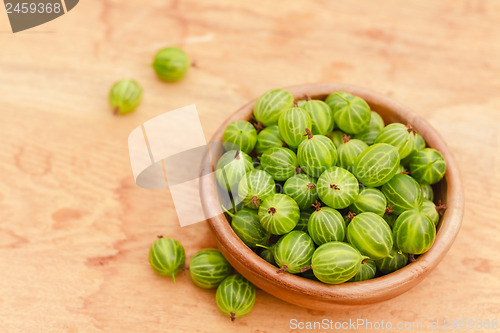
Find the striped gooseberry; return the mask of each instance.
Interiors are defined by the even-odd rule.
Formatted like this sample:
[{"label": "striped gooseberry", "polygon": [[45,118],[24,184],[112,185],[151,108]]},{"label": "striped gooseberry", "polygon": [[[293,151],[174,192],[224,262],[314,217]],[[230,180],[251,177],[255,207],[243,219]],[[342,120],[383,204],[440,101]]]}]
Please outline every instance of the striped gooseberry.
[{"label": "striped gooseberry", "polygon": [[310,265],[312,256],[315,250],[314,243],[311,238],[306,232],[300,231],[292,231],[279,239],[273,250],[274,256],[276,263],[279,268],[278,272],[286,272],[294,274],[301,272],[302,269]]},{"label": "striped gooseberry", "polygon": [[230,150],[222,155],[218,161],[216,166],[215,175],[218,182],[223,188],[227,188],[228,190],[235,189],[239,183],[246,173],[254,168],[253,165],[252,158],[245,153],[241,151],[237,150]]},{"label": "striped gooseberry", "polygon": [[175,275],[184,269],[185,262],[185,252],[181,243],[174,239],[170,238],[163,238],[163,236],[158,236],[158,238],[151,246],[149,253],[149,262],[153,270],[158,274],[164,276],[171,276],[175,283]]},{"label": "striped gooseberry", "polygon": [[421,254],[427,252],[430,248],[435,240],[436,230],[434,223],[431,220],[426,214],[417,209],[412,209],[404,212],[397,218],[393,227],[393,235],[396,248],[408,254]]},{"label": "striped gooseberry", "polygon": [[223,280],[218,287],[216,293],[216,302],[218,307],[223,314],[231,318],[231,322],[238,318],[244,316],[249,313],[255,304],[256,296],[255,287],[247,280],[242,275],[237,274],[235,275],[230,275]]},{"label": "striped gooseberry", "polygon": [[382,185],[391,179],[397,172],[399,165],[399,156],[396,148],[391,145],[383,143],[371,145],[361,153],[356,160],[354,167],[354,173],[359,181],[366,186],[375,187]]},{"label": "striped gooseberry", "polygon": [[332,112],[330,108],[324,101],[318,100],[310,100],[308,101],[300,101],[298,106],[304,109],[307,113],[311,119],[312,123],[311,132],[315,135],[326,135],[332,131],[334,127],[334,121]]},{"label": "striped gooseberry", "polygon": [[248,207],[252,208],[257,209],[264,199],[276,192],[275,182],[271,176],[266,172],[262,170],[250,170],[240,181],[238,187],[238,195],[243,204]]},{"label": "striped gooseberry", "polygon": [[376,273],[376,265],[374,261],[372,260],[363,260],[361,266],[359,270],[354,277],[349,280],[349,282],[356,282],[368,280],[374,278]]},{"label": "striped gooseberry", "polygon": [[310,176],[317,178],[327,169],[332,166],[336,165],[338,157],[337,156],[337,150],[331,140],[327,136],[319,135],[313,135],[307,127],[305,131],[307,139],[301,142],[298,148],[297,155],[300,167]]},{"label": "striped gooseberry", "polygon": [[375,264],[378,270],[384,274],[388,274],[402,268],[407,264],[408,260],[408,256],[400,250],[392,249],[389,254],[389,255],[381,259],[375,261]]},{"label": "striped gooseberry", "polygon": [[273,125],[277,125],[280,115],[283,111],[288,109],[292,107],[294,102],[294,98],[291,93],[283,89],[275,89],[266,92],[259,97],[256,102],[254,108],[253,113],[256,120],[262,124],[267,127]]},{"label": "striped gooseberry", "polygon": [[308,233],[314,242],[319,245],[333,241],[343,241],[345,237],[345,224],[342,215],[335,209],[328,207],[321,207],[320,203],[316,201],[316,209],[310,216],[307,226]]},{"label": "striped gooseberry", "polygon": [[299,165],[298,163],[296,154],[291,150],[287,148],[283,147],[274,147],[266,150],[262,155],[260,159],[260,163],[262,168],[268,173],[277,181],[285,181],[296,173]]},{"label": "striped gooseberry", "polygon": [[383,120],[381,116],[376,112],[375,111],[371,111],[371,115],[370,122],[368,129],[367,129],[362,132],[358,133],[353,137],[356,139],[361,140],[368,144],[368,145],[372,145],[373,144],[375,139],[385,125]]},{"label": "striped gooseberry", "polygon": [[357,158],[362,152],[368,148],[368,145],[363,141],[356,139],[351,139],[346,134],[343,138],[342,144],[340,144],[337,150],[339,162],[339,166],[351,172],[354,172],[354,168]]},{"label": "striped gooseberry", "polygon": [[354,134],[362,132],[369,127],[371,115],[371,111],[369,106],[366,101],[359,97],[346,92],[337,92],[331,94],[326,98],[325,102],[329,105],[332,110],[335,124],[338,128],[347,133]]},{"label": "striped gooseberry", "polygon": [[285,142],[291,149],[297,149],[301,142],[306,139],[306,128],[311,128],[312,124],[311,120],[309,116],[302,108],[296,107],[292,107],[287,110],[283,111],[280,116],[278,124],[281,137]]},{"label": "striped gooseberry", "polygon": [[247,208],[243,208],[234,214],[227,212],[231,217],[231,225],[233,230],[240,239],[249,247],[253,248],[260,244],[265,244],[270,237],[270,233],[265,230],[262,226],[259,219],[258,214],[256,210]]},{"label": "striped gooseberry", "polygon": [[386,143],[398,148],[399,158],[402,159],[410,155],[415,148],[415,142],[416,138],[415,133],[410,125],[406,125],[399,123],[391,123],[383,128],[377,136],[374,143]]},{"label": "striped gooseberry", "polygon": [[382,216],[386,213],[387,201],[383,193],[379,190],[375,188],[364,187],[360,187],[359,194],[357,198],[349,207],[350,211],[356,214],[367,212],[372,212],[378,215]]},{"label": "striped gooseberry", "polygon": [[420,207],[423,199],[421,187],[415,179],[408,175],[404,174],[396,174],[392,179],[381,187],[381,192],[385,195],[388,202],[392,207],[394,213],[398,215],[402,213],[406,210],[415,209]]},{"label": "striped gooseberry", "polygon": [[300,215],[300,210],[296,202],[288,196],[284,194],[274,194],[267,197],[262,203],[259,208],[258,214],[263,228],[269,232],[276,235],[283,235],[293,230],[299,221]]},{"label": "striped gooseberry", "polygon": [[393,242],[391,229],[385,220],[380,216],[371,212],[364,212],[356,215],[349,224],[347,228],[347,241],[354,246],[364,255],[369,257],[374,260],[385,258],[393,247]]},{"label": "striped gooseberry", "polygon": [[283,193],[293,198],[301,210],[310,209],[312,208],[312,204],[315,203],[318,198],[317,187],[315,179],[305,174],[297,174],[287,179],[283,187]]},{"label": "striped gooseberry", "polygon": [[257,141],[255,146],[255,150],[257,154],[263,154],[267,149],[275,147],[283,147],[284,142],[281,138],[279,133],[279,129],[277,125],[273,125],[265,128],[260,131],[257,136]]},{"label": "striped gooseberry", "polygon": [[199,287],[208,289],[217,287],[225,278],[231,274],[232,267],[219,250],[215,249],[204,249],[197,252],[192,258],[189,265],[190,276],[195,285],[199,286]]},{"label": "striped gooseberry", "polygon": [[257,132],[254,126],[250,122],[243,120],[237,120],[232,122],[225,128],[222,139],[224,148],[227,150],[240,150],[248,154],[253,150],[256,144],[257,140]]},{"label": "striped gooseberry", "polygon": [[356,273],[361,269],[362,261],[369,258],[364,256],[353,246],[343,242],[335,241],[320,245],[313,254],[311,262],[311,267],[315,276],[323,283],[332,284],[339,284],[347,281],[356,275]]},{"label": "striped gooseberry", "polygon": [[416,152],[411,155],[409,165],[411,174],[419,183],[432,185],[440,181],[443,177],[445,173],[446,169],[446,164],[444,159],[442,155],[436,150],[432,148],[425,148]]},{"label": "striped gooseberry", "polygon": [[319,178],[317,182],[318,192],[319,198],[328,206],[332,208],[339,209],[346,208],[357,198],[359,191],[359,185],[357,179],[348,171],[342,168],[333,166],[326,170]]}]

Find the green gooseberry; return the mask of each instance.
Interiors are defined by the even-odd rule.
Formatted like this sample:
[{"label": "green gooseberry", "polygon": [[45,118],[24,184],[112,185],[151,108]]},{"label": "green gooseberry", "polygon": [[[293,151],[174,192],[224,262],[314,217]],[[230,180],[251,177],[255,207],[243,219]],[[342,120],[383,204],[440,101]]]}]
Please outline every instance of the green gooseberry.
[{"label": "green gooseberry", "polygon": [[393,241],[391,228],[381,216],[371,212],[364,212],[356,215],[349,224],[347,228],[347,241],[354,246],[364,255],[369,257],[374,260],[385,258],[393,247]]},{"label": "green gooseberry", "polygon": [[421,212],[425,215],[437,226],[437,225],[439,221],[439,214],[436,208],[436,206],[432,201],[425,199],[422,201]]},{"label": "green gooseberry", "polygon": [[265,244],[270,237],[270,233],[265,230],[262,226],[259,219],[257,211],[252,209],[244,208],[240,210],[235,214],[228,212],[228,213],[232,218],[231,225],[233,230],[236,234],[247,246],[252,248],[257,247],[258,244]]},{"label": "green gooseberry", "polygon": [[342,209],[347,207],[356,200],[359,192],[359,185],[357,179],[348,171],[342,168],[333,166],[326,170],[319,178],[317,182],[318,194],[319,198],[327,205],[332,208],[338,209]]},{"label": "green gooseberry", "polygon": [[335,165],[337,161],[337,151],[332,141],[328,137],[321,135],[313,135],[306,127],[307,139],[301,142],[298,148],[297,156],[300,167],[310,176],[317,178],[328,168]]},{"label": "green gooseberry", "polygon": [[276,188],[275,183],[273,179],[268,173],[263,170],[250,170],[240,181],[238,187],[238,196],[244,206],[256,209],[258,208],[264,199],[276,192]]},{"label": "green gooseberry", "polygon": [[247,280],[242,276],[237,274],[229,276],[222,281],[218,287],[216,293],[216,302],[218,307],[223,314],[231,318],[231,322],[238,318],[243,317],[251,311],[255,303],[256,297],[255,287]]},{"label": "green gooseberry", "polygon": [[302,108],[296,107],[292,107],[282,112],[279,119],[278,123],[280,135],[283,140],[289,147],[293,149],[297,149],[301,142],[306,139],[306,129],[310,129],[312,126],[311,118],[309,116]]},{"label": "green gooseberry", "polygon": [[285,183],[283,187],[283,193],[293,198],[301,210],[311,209],[313,204],[318,200],[317,186],[314,178],[311,177],[305,174],[298,174],[289,178]]},{"label": "green gooseberry", "polygon": [[436,233],[436,227],[429,217],[419,210],[417,209],[412,209],[404,212],[399,216],[395,222],[393,229],[393,235],[396,248],[408,254],[421,254],[427,252],[434,242]]},{"label": "green gooseberry", "polygon": [[328,96],[325,101],[330,107],[333,113],[334,121],[338,128],[347,133],[356,134],[365,131],[369,127],[371,115],[371,111],[369,105],[361,98],[346,92],[336,92]]},{"label": "green gooseberry", "polygon": [[109,94],[109,102],[113,110],[114,114],[126,114],[130,113],[136,109],[141,102],[142,98],[142,87],[135,81],[131,79],[123,79],[113,84],[111,88]]},{"label": "green gooseberry", "polygon": [[152,66],[155,72],[159,78],[165,81],[170,82],[175,82],[181,80],[187,73],[190,67],[191,63],[188,55],[181,49],[177,47],[168,47],[158,51],[155,55]]},{"label": "green gooseberry", "polygon": [[240,150],[248,154],[253,150],[256,144],[257,140],[257,133],[255,128],[250,122],[243,120],[236,120],[228,125],[224,131],[222,139],[224,148],[227,150]]},{"label": "green gooseberry", "polygon": [[310,129],[313,135],[326,135],[332,131],[334,127],[334,121],[332,112],[329,106],[324,102],[320,100],[311,100],[307,101],[301,101],[298,106],[304,109],[307,113],[311,119],[312,123],[312,127]]},{"label": "green gooseberry", "polygon": [[339,130],[335,130],[330,134],[328,136],[332,141],[335,147],[338,149],[338,147],[342,144],[343,140],[343,138],[346,134],[343,132]]},{"label": "green gooseberry", "polygon": [[432,185],[440,181],[443,177],[445,173],[446,169],[446,164],[444,159],[442,155],[436,150],[432,148],[424,148],[412,154],[410,160],[409,165],[411,174],[419,183]]},{"label": "green gooseberry", "polygon": [[295,230],[307,232],[308,226],[308,222],[311,215],[311,212],[307,211],[301,211],[299,221],[293,230]]},{"label": "green gooseberry", "polygon": [[185,252],[181,243],[174,239],[170,238],[163,238],[163,236],[159,236],[157,240],[152,245],[149,252],[149,262],[154,271],[158,274],[164,276],[171,276],[175,283],[175,275],[184,269],[185,261]]},{"label": "green gooseberry", "polygon": [[434,193],[432,188],[431,185],[427,184],[420,184],[422,190],[423,198],[424,199],[426,199],[432,201],[434,200]]},{"label": "green gooseberry", "polygon": [[337,210],[329,207],[321,207],[319,202],[317,202],[316,209],[311,215],[308,222],[307,227],[308,232],[313,241],[318,245],[333,241],[343,241],[345,237],[345,225],[343,217]]},{"label": "green gooseberry", "polygon": [[279,133],[279,129],[277,125],[272,125],[274,126],[267,127],[263,129],[258,133],[257,137],[257,141],[255,146],[255,150],[257,154],[263,154],[267,149],[275,147],[283,147],[284,143],[281,138]]},{"label": "green gooseberry", "polygon": [[364,256],[353,246],[343,242],[335,241],[320,245],[313,254],[311,262],[311,267],[317,279],[324,283],[331,284],[339,284],[347,281],[354,277],[361,268],[363,260],[370,258]]},{"label": "green gooseberry", "polygon": [[358,157],[354,165],[354,173],[359,181],[366,186],[373,187],[381,186],[393,178],[397,171],[399,166],[399,156],[396,148],[388,144],[383,143],[379,143],[368,147]]},{"label": "green gooseberry", "polygon": [[258,214],[263,228],[269,232],[276,235],[283,235],[293,230],[299,221],[300,215],[300,210],[296,202],[288,196],[284,194],[274,194],[267,197],[262,203],[259,208]]},{"label": "green gooseberry", "polygon": [[376,274],[376,266],[375,261],[366,259],[362,261],[360,270],[358,271],[354,277],[349,280],[349,282],[356,282],[368,280],[374,278]]},{"label": "green gooseberry", "polygon": [[230,150],[222,155],[218,161],[216,166],[215,175],[218,182],[220,186],[229,190],[236,188],[240,181],[245,175],[246,173],[254,168],[252,158],[245,153],[238,150]]},{"label": "green gooseberry", "polygon": [[414,151],[418,151],[425,148],[426,147],[426,143],[424,138],[420,134],[416,133],[415,133],[415,140]]},{"label": "green gooseberry", "polygon": [[375,264],[379,271],[384,274],[388,274],[400,269],[406,265],[408,261],[408,256],[400,250],[392,249],[387,257],[380,259],[375,261]]},{"label": "green gooseberry", "polygon": [[344,136],[342,144],[338,147],[337,151],[339,159],[339,166],[346,169],[351,172],[354,172],[354,168],[356,161],[358,157],[362,152],[368,148],[368,145],[363,141],[356,139],[352,139],[348,136]]},{"label": "green gooseberry", "polygon": [[382,216],[386,213],[387,201],[383,193],[379,190],[375,188],[361,187],[357,198],[349,207],[350,211],[356,214],[367,212],[372,212],[380,216]]},{"label": "green gooseberry", "polygon": [[260,257],[272,265],[276,266],[276,262],[274,256],[274,252],[273,254],[275,244],[271,245],[273,246],[267,248],[263,248],[259,255]]},{"label": "green gooseberry", "polygon": [[415,133],[410,126],[405,125],[400,123],[391,123],[383,128],[375,139],[374,143],[384,143],[389,144],[395,146],[398,150],[400,160],[403,159],[411,154],[415,147],[415,142],[416,138]]},{"label": "green gooseberry", "polygon": [[223,280],[231,274],[232,267],[219,250],[215,249],[204,249],[197,252],[192,258],[190,262],[189,269],[191,278],[195,285],[199,286],[199,287],[208,289],[217,287]]},{"label": "green gooseberry", "polygon": [[287,148],[281,147],[274,147],[266,150],[262,155],[260,159],[260,163],[263,169],[273,177],[277,181],[285,181],[294,175],[297,171],[299,165],[298,163],[296,154],[291,150]]},{"label": "green gooseberry", "polygon": [[273,251],[276,263],[279,268],[278,272],[287,272],[293,274],[299,273],[304,268],[310,265],[312,256],[315,250],[314,243],[309,235],[302,231],[292,231],[279,239]]},{"label": "green gooseberry", "polygon": [[422,204],[423,197],[421,188],[417,181],[408,175],[402,174],[396,174],[392,179],[381,187],[381,192],[385,195],[388,202],[394,211],[394,213],[398,215],[407,210],[419,208]]},{"label": "green gooseberry", "polygon": [[256,102],[254,108],[253,113],[256,120],[261,123],[266,127],[273,125],[277,125],[280,116],[283,111],[288,109],[292,107],[294,102],[294,98],[292,94],[286,90],[280,89],[275,89],[266,92],[259,97]]},{"label": "green gooseberry", "polygon": [[375,111],[371,111],[371,115],[369,127],[365,131],[358,133],[353,137],[356,139],[361,140],[368,144],[368,145],[372,145],[373,144],[375,139],[385,125],[384,121],[380,115],[376,112]]}]

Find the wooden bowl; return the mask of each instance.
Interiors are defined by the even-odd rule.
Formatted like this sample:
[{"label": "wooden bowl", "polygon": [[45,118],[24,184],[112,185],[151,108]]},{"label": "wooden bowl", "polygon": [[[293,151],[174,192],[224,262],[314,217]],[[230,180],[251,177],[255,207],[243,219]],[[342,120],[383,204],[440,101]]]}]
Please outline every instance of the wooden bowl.
[{"label": "wooden bowl", "polygon": [[[235,269],[259,288],[287,302],[311,309],[322,310],[349,310],[388,300],[402,294],[422,281],[443,258],[457,235],[462,221],[464,200],[462,185],[457,165],[448,147],[435,130],[423,119],[405,107],[388,98],[361,88],[347,85],[327,84],[310,84],[295,86],[287,89],[298,99],[304,99],[307,95],[313,99],[323,99],[331,93],[338,91],[346,91],[365,99],[372,109],[380,114],[386,123],[398,122],[411,124],[417,132],[423,136],[429,146],[439,150],[444,157],[447,165],[445,178],[433,186],[435,196],[435,200],[442,200],[448,207],[438,226],[438,230],[434,244],[429,251],[419,257],[416,261],[393,273],[367,281],[330,285],[318,282],[287,273],[277,274],[277,268],[262,259],[242,242],[233,231],[224,214],[214,215],[219,205],[215,177],[203,177],[200,184],[200,193],[206,216],[213,216],[208,221],[216,237],[220,250]],[[222,124],[212,138],[212,142],[221,142],[224,129],[230,122],[241,119],[249,120],[252,115],[255,99],[238,110]],[[221,155],[220,145],[211,154],[216,158]]]}]

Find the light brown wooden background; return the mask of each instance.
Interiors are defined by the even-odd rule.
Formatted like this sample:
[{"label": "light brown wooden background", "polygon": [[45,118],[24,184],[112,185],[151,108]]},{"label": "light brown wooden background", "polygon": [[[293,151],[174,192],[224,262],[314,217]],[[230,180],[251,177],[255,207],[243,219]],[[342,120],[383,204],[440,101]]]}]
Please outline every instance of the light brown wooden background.
[{"label": "light brown wooden background", "polygon": [[[0,332],[289,332],[291,318],[309,322],[326,318],[338,321],[361,318],[373,321],[419,321],[469,318],[478,319],[500,318],[500,133],[500,1],[487,1],[319,1],[108,1],[84,0],[68,14],[53,22],[25,32],[12,35],[3,9],[0,18]],[[154,274],[147,261],[148,248],[158,234],[175,237],[184,244],[189,259],[197,250],[215,245],[206,223],[179,228],[169,191],[143,190],[134,184],[128,157],[127,136],[139,124],[166,111],[195,102],[208,140],[224,118],[250,99],[271,88],[310,82],[342,82],[361,86],[383,93],[411,107],[440,131],[458,159],[465,185],[466,207],[462,230],[450,252],[436,270],[420,285],[396,299],[362,311],[326,313],[291,306],[259,290],[254,311],[233,323],[220,314],[215,304],[214,292],[196,288],[187,276],[179,276],[177,284]],[[149,65],[156,49],[173,44],[182,46],[198,64],[181,83],[169,84],[158,81]],[[144,101],[136,113],[122,117],[113,116],[106,101],[110,84],[123,77],[133,77],[144,86]]]}]

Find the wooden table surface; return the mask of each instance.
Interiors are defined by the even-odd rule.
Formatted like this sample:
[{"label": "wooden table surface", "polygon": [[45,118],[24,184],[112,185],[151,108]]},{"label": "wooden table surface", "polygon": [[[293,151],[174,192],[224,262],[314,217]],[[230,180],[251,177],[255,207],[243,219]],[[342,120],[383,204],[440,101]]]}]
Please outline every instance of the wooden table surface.
[{"label": "wooden table surface", "polygon": [[[230,1],[152,1],[85,0],[66,16],[31,30],[12,35],[4,12],[0,13],[0,261],[0,332],[295,332],[289,321],[348,321],[360,318],[373,322],[420,322],[462,319],[500,319],[500,133],[500,2],[467,0],[425,1]],[[233,323],[221,315],[215,304],[215,292],[195,288],[188,275],[179,276],[176,283],[153,274],[147,259],[149,246],[158,234],[175,237],[185,245],[188,259],[198,250],[216,245],[206,222],[180,228],[168,190],[145,190],[134,185],[126,141],[131,130],[158,114],[189,104],[196,103],[207,140],[226,117],[249,100],[272,88],[312,82],[340,82],[362,86],[396,99],[426,118],[444,137],[458,160],[465,187],[466,204],[462,230],[446,257],[424,282],[402,296],[365,310],[345,312],[319,312],[293,306],[258,290],[254,311]],[[197,64],[183,81],[172,85],[157,80],[149,64],[155,51],[167,45],[181,45]],[[113,116],[106,101],[110,84],[123,77],[133,77],[144,86],[144,101],[135,113],[121,117]]]}]

